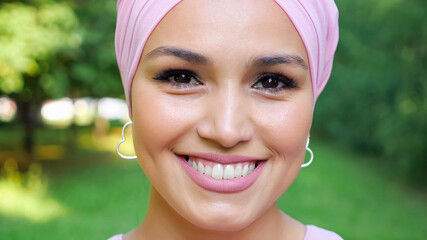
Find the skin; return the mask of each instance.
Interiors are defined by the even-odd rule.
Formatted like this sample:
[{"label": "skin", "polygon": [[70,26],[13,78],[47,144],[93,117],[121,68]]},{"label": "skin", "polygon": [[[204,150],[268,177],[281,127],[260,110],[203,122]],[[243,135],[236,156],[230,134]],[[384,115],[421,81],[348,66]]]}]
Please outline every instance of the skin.
[{"label": "skin", "polygon": [[[136,229],[125,235],[125,239],[304,239],[305,226],[283,213],[276,205],[276,201],[292,183],[300,170],[305,154],[305,146],[312,122],[313,97],[309,69],[301,64],[308,64],[306,50],[296,30],[283,10],[272,0],[231,1],[225,0],[207,1],[186,0],[176,6],[160,23],[148,39],[131,89],[134,146],[140,165],[152,184],[149,204],[145,219]],[[176,155],[191,152],[239,155],[255,157],[266,161],[263,172],[252,186],[243,191],[234,193],[221,193],[205,190],[192,181],[177,159]],[[167,81],[156,80],[160,72],[171,69],[185,69],[197,74],[197,80],[177,86]],[[293,79],[298,87],[286,88],[270,87],[257,82],[261,74],[270,72],[283,74]],[[260,57],[293,56],[279,64],[255,64]],[[185,59],[165,51],[165,47],[192,53],[192,57]],[[203,57],[196,59],[193,53]]]}]

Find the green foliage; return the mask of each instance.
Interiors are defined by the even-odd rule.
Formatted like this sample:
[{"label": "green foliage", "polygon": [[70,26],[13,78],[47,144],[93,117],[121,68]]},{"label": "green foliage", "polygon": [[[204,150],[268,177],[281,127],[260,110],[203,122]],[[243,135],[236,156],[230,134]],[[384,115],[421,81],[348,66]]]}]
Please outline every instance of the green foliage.
[{"label": "green foliage", "polygon": [[336,55],[334,69],[329,84],[324,93],[319,99],[316,115],[315,129],[342,141],[349,143],[354,149],[372,153],[383,156],[384,164],[389,166],[395,173],[421,185],[427,185],[427,163],[425,159],[427,152],[427,84],[425,80],[427,73],[426,41],[427,37],[427,2],[418,0],[371,1],[367,0],[353,1],[342,1],[336,1],[340,12],[340,42]]},{"label": "green foliage", "polygon": [[55,78],[56,85],[49,83],[50,75],[59,75],[51,66],[52,58],[59,52],[68,49],[74,49],[80,45],[80,37],[75,31],[77,24],[77,19],[71,7],[66,4],[60,3],[52,3],[41,5],[26,5],[15,2],[0,5],[0,92],[8,93],[19,93],[24,90],[26,79],[30,81],[40,81],[40,84],[36,83],[30,83],[31,86],[40,86],[47,96],[53,96],[64,95],[66,90],[63,88],[58,91],[58,86],[64,86],[64,80],[60,78]]},{"label": "green foliage", "polygon": [[72,92],[78,92],[80,96],[92,96],[96,97],[115,96],[123,96],[124,94],[116,61],[114,46],[114,37],[116,18],[116,1],[90,0],[92,1],[73,0],[69,2],[73,4],[75,11],[80,21],[80,26],[79,31],[82,37],[82,44],[78,52],[75,53],[77,58],[70,68],[69,73],[73,80]]},{"label": "green foliage", "polygon": [[122,96],[123,92],[120,81],[120,77],[115,59],[114,40],[116,1],[87,1],[73,0],[67,1],[39,0],[28,0],[26,1],[8,1],[0,4],[0,93],[37,96],[42,99],[69,96],[73,97],[86,96],[104,97],[109,96]]}]

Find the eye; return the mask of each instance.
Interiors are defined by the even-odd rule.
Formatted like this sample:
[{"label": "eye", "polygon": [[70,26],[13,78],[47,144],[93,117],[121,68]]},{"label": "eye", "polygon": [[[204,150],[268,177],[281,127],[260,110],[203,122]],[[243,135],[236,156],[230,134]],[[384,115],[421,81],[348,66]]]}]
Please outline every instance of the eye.
[{"label": "eye", "polygon": [[193,85],[201,85],[202,83],[198,80],[198,76],[194,72],[186,70],[168,70],[166,71],[160,72],[152,79],[168,82],[173,85],[176,86],[181,87],[185,87]]},{"label": "eye", "polygon": [[281,74],[273,73],[264,73],[256,80],[255,84],[252,85],[252,88],[259,89],[263,91],[274,92],[281,91],[286,89],[290,89],[297,88],[298,86],[296,82],[296,81]]}]

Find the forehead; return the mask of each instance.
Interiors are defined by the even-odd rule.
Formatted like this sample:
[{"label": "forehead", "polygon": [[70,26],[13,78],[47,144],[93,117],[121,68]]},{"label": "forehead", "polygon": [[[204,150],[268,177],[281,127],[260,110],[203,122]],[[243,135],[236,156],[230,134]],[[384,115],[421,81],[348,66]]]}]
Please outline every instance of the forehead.
[{"label": "forehead", "polygon": [[301,56],[305,62],[308,62],[305,48],[301,39],[294,26],[286,14],[278,4],[273,0],[217,0],[213,1],[209,0],[184,0],[172,9],[162,20],[151,34],[145,46],[143,55],[160,46],[175,46],[182,47],[204,53],[210,53],[227,52],[231,54],[238,51],[247,53],[247,55],[254,54],[274,53],[278,51]]}]

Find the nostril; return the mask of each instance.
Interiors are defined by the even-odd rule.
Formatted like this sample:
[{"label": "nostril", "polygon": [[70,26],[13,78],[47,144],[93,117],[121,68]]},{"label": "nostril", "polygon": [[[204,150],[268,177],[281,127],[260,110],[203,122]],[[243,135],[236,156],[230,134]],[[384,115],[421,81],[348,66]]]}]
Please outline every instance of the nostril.
[{"label": "nostril", "polygon": [[198,123],[196,127],[198,135],[202,138],[218,144],[224,148],[231,148],[240,143],[251,141],[254,131],[254,127],[246,114],[240,110],[233,107],[227,107],[219,109],[223,104],[217,104],[209,110],[203,120]]}]

